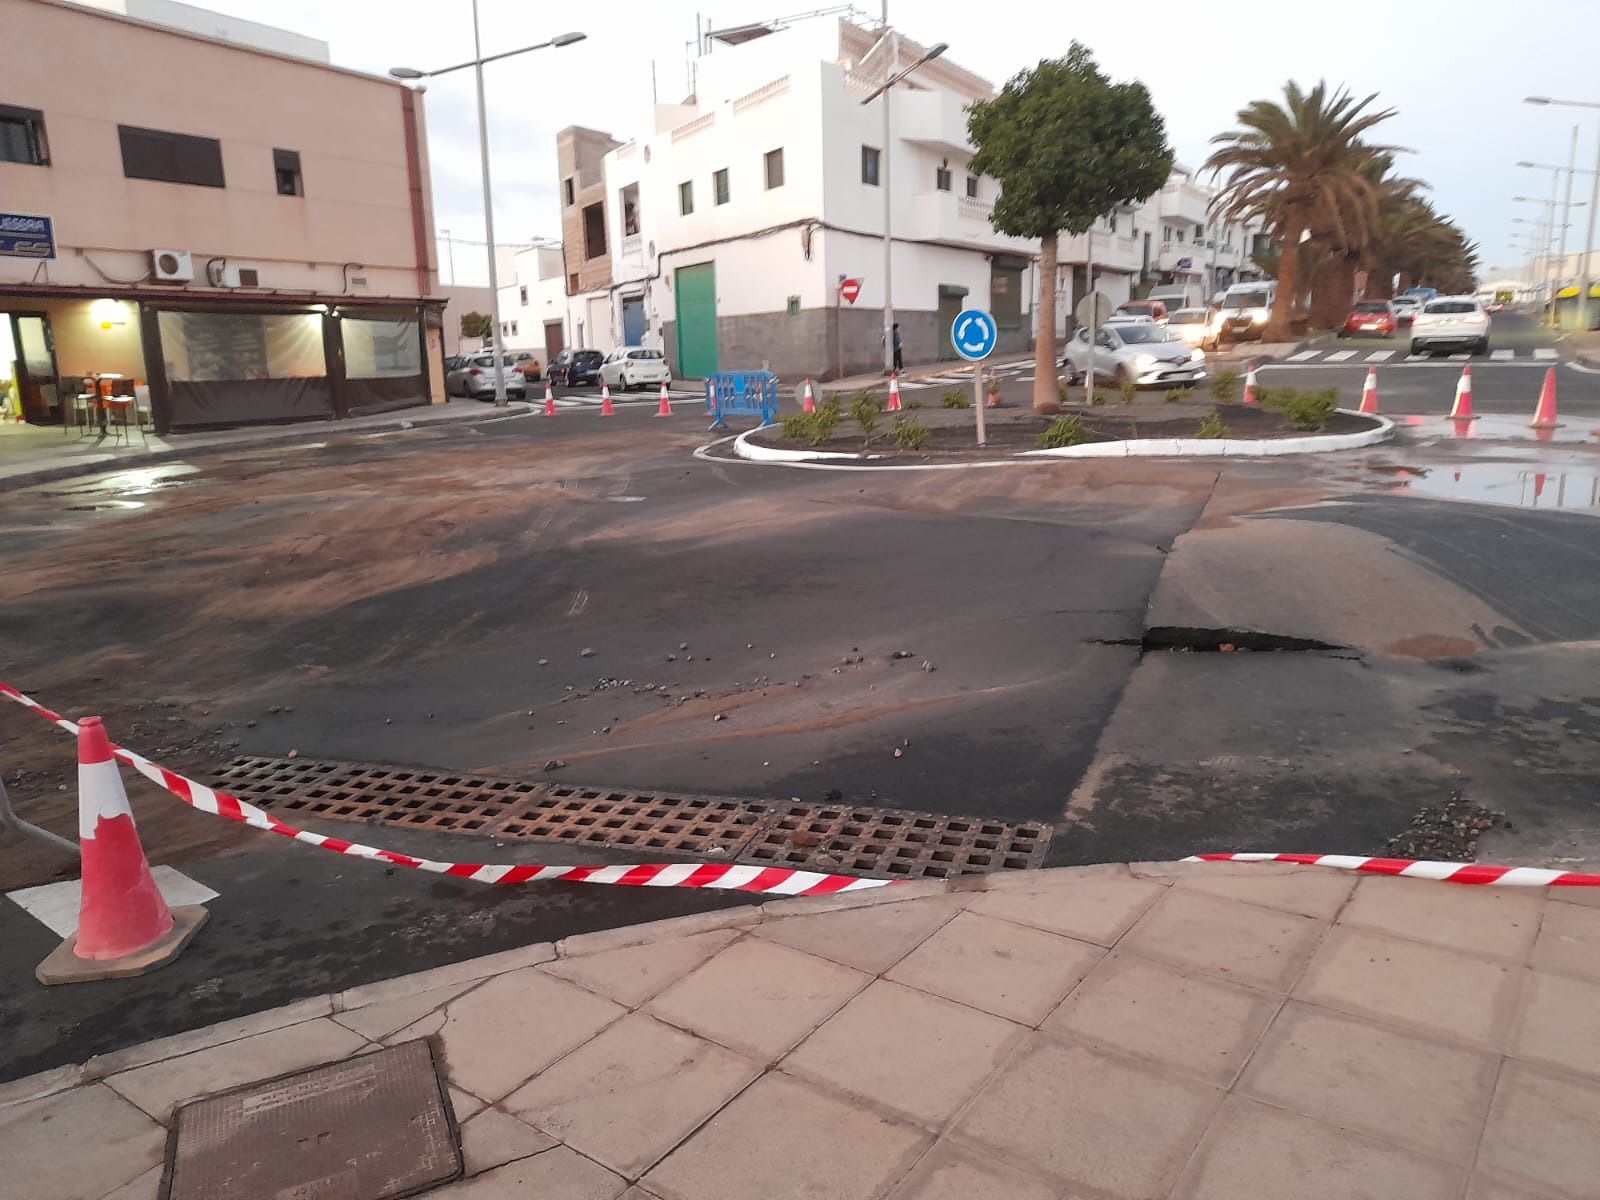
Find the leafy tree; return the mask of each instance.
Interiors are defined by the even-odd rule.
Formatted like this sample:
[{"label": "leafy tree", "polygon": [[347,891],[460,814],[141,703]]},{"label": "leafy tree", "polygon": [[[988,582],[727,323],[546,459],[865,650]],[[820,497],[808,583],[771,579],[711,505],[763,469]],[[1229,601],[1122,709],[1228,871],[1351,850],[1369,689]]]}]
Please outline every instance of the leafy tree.
[{"label": "leafy tree", "polygon": [[1299,253],[1282,253],[1319,232],[1339,245],[1361,244],[1376,218],[1377,192],[1366,170],[1373,155],[1392,153],[1397,147],[1364,144],[1362,135],[1394,115],[1395,110],[1368,111],[1377,94],[1358,101],[1345,89],[1330,93],[1325,80],[1306,92],[1293,80],[1285,85],[1284,104],[1259,100],[1237,113],[1240,127],[1211,138],[1218,147],[1201,169],[1226,174],[1212,209],[1222,221],[1254,216],[1262,219],[1281,251],[1278,290],[1264,337],[1268,340],[1287,340],[1293,306],[1301,290]]},{"label": "leafy tree", "polygon": [[968,135],[978,148],[970,168],[974,174],[989,174],[999,180],[1002,191],[990,217],[999,233],[1041,241],[1033,408],[1048,414],[1061,409],[1056,387],[1055,310],[1059,235],[1084,235],[1096,219],[1120,205],[1140,202],[1163,187],[1172,167],[1173,154],[1166,140],[1164,124],[1142,82],[1112,84],[1096,65],[1088,49],[1075,41],[1065,57],[1042,61],[1012,78],[992,100],[975,102],[968,110]]},{"label": "leafy tree", "polygon": [[492,333],[492,321],[490,316],[476,311],[470,311],[463,314],[460,319],[460,335],[469,338],[485,339],[490,337]]}]

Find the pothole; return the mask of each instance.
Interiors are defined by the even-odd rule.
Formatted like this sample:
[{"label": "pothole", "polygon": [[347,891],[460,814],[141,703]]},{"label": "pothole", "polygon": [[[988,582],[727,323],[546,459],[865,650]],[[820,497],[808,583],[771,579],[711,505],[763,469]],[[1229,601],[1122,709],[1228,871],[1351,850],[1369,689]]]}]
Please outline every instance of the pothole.
[{"label": "pothole", "polygon": [[1509,830],[1513,828],[1504,813],[1492,811],[1462,798],[1459,793],[1452,793],[1450,799],[1441,805],[1424,807],[1413,817],[1409,829],[1389,839],[1378,853],[1382,857],[1435,861],[1470,862],[1476,861],[1479,837],[1499,825]]},{"label": "pothole", "polygon": [[1360,657],[1352,647],[1308,638],[1274,634],[1254,630],[1200,627],[1154,626],[1146,629],[1142,637],[1115,639],[1087,639],[1094,644],[1134,647],[1144,651],[1176,651],[1206,653],[1267,652],[1305,652],[1343,654],[1352,657]]}]

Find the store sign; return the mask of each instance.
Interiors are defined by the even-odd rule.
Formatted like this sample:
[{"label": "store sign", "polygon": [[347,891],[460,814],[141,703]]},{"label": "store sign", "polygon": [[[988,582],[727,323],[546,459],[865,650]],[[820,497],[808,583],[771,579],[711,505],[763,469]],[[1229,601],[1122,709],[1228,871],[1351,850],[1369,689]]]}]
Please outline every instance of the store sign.
[{"label": "store sign", "polygon": [[32,259],[56,259],[52,219],[46,216],[0,212],[0,255]]},{"label": "store sign", "polygon": [[1183,270],[1187,270],[1192,269],[1193,262],[1192,258],[1185,257],[1178,260],[1176,269]]}]

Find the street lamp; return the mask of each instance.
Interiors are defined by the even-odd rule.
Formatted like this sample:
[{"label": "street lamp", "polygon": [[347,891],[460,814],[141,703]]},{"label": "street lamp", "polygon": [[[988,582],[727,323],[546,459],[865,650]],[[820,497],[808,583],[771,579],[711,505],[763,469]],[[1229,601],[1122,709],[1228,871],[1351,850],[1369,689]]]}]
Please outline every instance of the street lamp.
[{"label": "street lamp", "polygon": [[[1588,314],[1590,295],[1590,255],[1596,235],[1596,214],[1600,207],[1600,140],[1597,140],[1597,152],[1596,167],[1593,180],[1587,229],[1581,260],[1577,317],[1578,328],[1585,331],[1589,328]],[[1528,96],[1524,102],[1540,106],[1574,107],[1600,111],[1600,102],[1560,100],[1544,96]]]},{"label": "street lamp", "polygon": [[498,408],[508,405],[504,366],[504,352],[500,326],[500,312],[487,131],[487,118],[483,74],[483,64],[540,49],[566,46],[584,40],[586,35],[580,32],[561,33],[544,42],[484,57],[481,52],[478,0],[472,0],[472,20],[474,40],[474,59],[431,71],[402,66],[392,67],[387,74],[399,80],[416,80],[434,77],[470,67],[475,70],[478,126],[486,234],[491,314],[491,330],[494,376],[494,403]]},{"label": "street lamp", "polygon": [[884,275],[885,297],[883,313],[885,373],[895,371],[892,290],[892,227],[891,166],[892,158],[890,89],[927,63],[946,52],[948,43],[939,42],[908,67],[898,70],[898,35],[888,27],[887,0],[883,0],[882,19],[889,57],[884,83],[860,102],[864,106],[880,96],[884,97],[882,124],[882,155],[880,173],[884,204]]}]

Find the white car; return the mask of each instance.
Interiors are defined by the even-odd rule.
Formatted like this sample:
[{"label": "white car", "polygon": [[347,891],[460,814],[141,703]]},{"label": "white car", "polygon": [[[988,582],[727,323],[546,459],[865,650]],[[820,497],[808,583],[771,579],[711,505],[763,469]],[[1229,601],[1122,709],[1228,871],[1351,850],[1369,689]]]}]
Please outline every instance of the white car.
[{"label": "white car", "polygon": [[[1119,383],[1130,381],[1136,386],[1197,383],[1205,378],[1204,351],[1151,322],[1119,322],[1102,325],[1098,331],[1094,346],[1094,373],[1097,378],[1113,378]],[[1089,330],[1081,327],[1068,343],[1063,361],[1075,381],[1087,373],[1090,354]]]},{"label": "white car", "polygon": [[1212,314],[1209,309],[1200,307],[1181,308],[1171,313],[1166,327],[1169,336],[1178,337],[1191,345],[1205,347],[1212,339]]},{"label": "white car", "polygon": [[[474,354],[462,358],[455,368],[447,373],[445,381],[446,394],[481,400],[493,400],[495,395],[494,374],[494,356],[491,352]],[[519,400],[526,396],[526,377],[516,366],[515,355],[502,354],[502,372],[508,397]]]},{"label": "white car", "polygon": [[1445,350],[1463,350],[1478,354],[1487,353],[1489,348],[1491,320],[1480,301],[1473,296],[1449,296],[1427,301],[1411,323],[1410,348],[1412,354]]},{"label": "white car", "polygon": [[623,347],[612,351],[600,366],[599,372],[602,383],[625,392],[637,386],[654,386],[663,383],[671,385],[670,369],[661,350],[637,347]]},{"label": "white car", "polygon": [[1392,309],[1395,315],[1397,325],[1412,323],[1422,308],[1422,302],[1420,298],[1415,296],[1397,296],[1390,301]]}]

